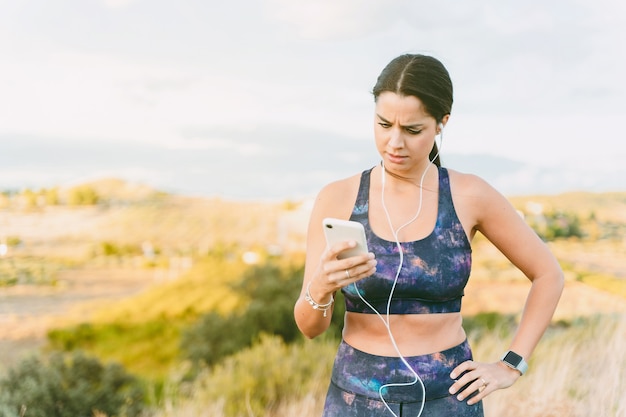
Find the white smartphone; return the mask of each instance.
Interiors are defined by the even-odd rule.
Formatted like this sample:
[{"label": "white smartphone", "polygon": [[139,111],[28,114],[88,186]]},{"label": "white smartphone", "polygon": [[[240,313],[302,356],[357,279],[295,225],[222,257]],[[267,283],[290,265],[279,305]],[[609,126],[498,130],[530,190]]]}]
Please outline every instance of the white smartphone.
[{"label": "white smartphone", "polygon": [[356,241],[357,246],[351,249],[342,252],[338,255],[338,259],[342,259],[361,254],[364,254],[368,252],[366,236],[363,225],[359,222],[330,218],[325,218],[323,221],[323,226],[328,248],[339,242],[350,240]]}]

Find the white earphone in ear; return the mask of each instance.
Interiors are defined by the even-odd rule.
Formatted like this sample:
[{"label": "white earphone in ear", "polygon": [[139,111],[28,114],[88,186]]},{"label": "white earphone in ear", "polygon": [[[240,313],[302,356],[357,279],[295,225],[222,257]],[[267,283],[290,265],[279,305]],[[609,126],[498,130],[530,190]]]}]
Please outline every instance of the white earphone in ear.
[{"label": "white earphone in ear", "polygon": [[441,131],[442,131],[444,127],[443,123],[440,123],[438,127],[439,127],[441,133]]}]

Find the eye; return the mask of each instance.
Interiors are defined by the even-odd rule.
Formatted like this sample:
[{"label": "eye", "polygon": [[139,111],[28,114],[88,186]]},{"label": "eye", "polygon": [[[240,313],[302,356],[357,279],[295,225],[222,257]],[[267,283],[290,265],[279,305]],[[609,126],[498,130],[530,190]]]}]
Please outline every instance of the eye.
[{"label": "eye", "polygon": [[406,132],[412,135],[417,135],[421,133],[422,131],[422,129],[408,129],[407,127]]},{"label": "eye", "polygon": [[382,128],[386,129],[391,127],[391,124],[389,123],[381,122],[378,123]]}]

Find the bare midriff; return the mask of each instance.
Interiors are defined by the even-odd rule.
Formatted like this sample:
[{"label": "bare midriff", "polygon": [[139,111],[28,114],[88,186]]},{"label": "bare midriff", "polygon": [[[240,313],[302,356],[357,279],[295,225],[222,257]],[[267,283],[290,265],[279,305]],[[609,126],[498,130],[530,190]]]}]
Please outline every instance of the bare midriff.
[{"label": "bare midriff", "polygon": [[[393,315],[389,316],[390,329],[402,356],[415,356],[439,352],[458,345],[464,341],[466,336],[462,326],[462,317],[460,313],[441,313],[437,314],[427,314]],[[399,356],[390,339],[389,332],[377,314],[370,314],[347,312],[345,316],[343,335],[344,340],[350,345],[357,349],[374,355],[395,357]],[[381,315],[386,320],[388,316]]]}]

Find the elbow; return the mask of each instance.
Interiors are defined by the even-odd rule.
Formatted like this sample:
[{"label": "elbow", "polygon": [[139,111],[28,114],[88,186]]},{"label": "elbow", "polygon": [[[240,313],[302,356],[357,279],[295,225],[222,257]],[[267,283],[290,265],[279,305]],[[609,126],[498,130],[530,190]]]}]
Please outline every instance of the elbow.
[{"label": "elbow", "polygon": [[297,311],[300,309],[297,302],[294,311],[294,317],[296,325],[303,336],[308,339],[311,340],[323,333],[326,329],[324,326],[320,327],[319,323],[311,322],[310,317],[306,314],[301,311]]},{"label": "elbow", "polygon": [[311,334],[303,332],[302,333],[305,337],[306,339],[311,340],[312,340],[318,336],[318,334]]},{"label": "elbow", "polygon": [[296,320],[296,324],[300,332],[306,339],[311,340],[315,338],[324,332],[325,329],[320,329],[316,326],[309,326],[303,323],[304,324],[302,324]]},{"label": "elbow", "polygon": [[565,281],[564,274],[562,270],[559,270],[558,283],[559,287],[559,291],[560,295],[562,293],[564,289]]},{"label": "elbow", "polygon": [[558,282],[560,286],[561,289],[565,288],[564,287],[565,279],[563,271],[560,269],[559,268],[558,278]]},{"label": "elbow", "polygon": [[559,302],[563,294],[565,284],[565,280],[564,275],[561,269],[559,269],[559,272],[555,281],[554,288],[555,286],[555,297],[557,301],[557,303]]},{"label": "elbow", "polygon": [[554,267],[548,268],[544,268],[544,273],[531,278],[531,282],[539,288],[542,288],[542,292],[553,294],[553,296],[560,298],[565,286],[565,279],[564,274],[559,264],[557,262]]},{"label": "elbow", "polygon": [[564,274],[560,266],[557,266],[553,272],[549,275],[550,279],[543,280],[553,289],[553,293],[560,298],[564,289],[565,283],[565,279]]},{"label": "elbow", "polygon": [[554,277],[555,284],[561,292],[563,291],[565,283],[565,279],[563,270],[557,262],[555,273],[555,279]]},{"label": "elbow", "polygon": [[312,329],[304,328],[298,325],[298,327],[301,333],[306,339],[311,340],[315,338],[324,332],[314,331]]}]

